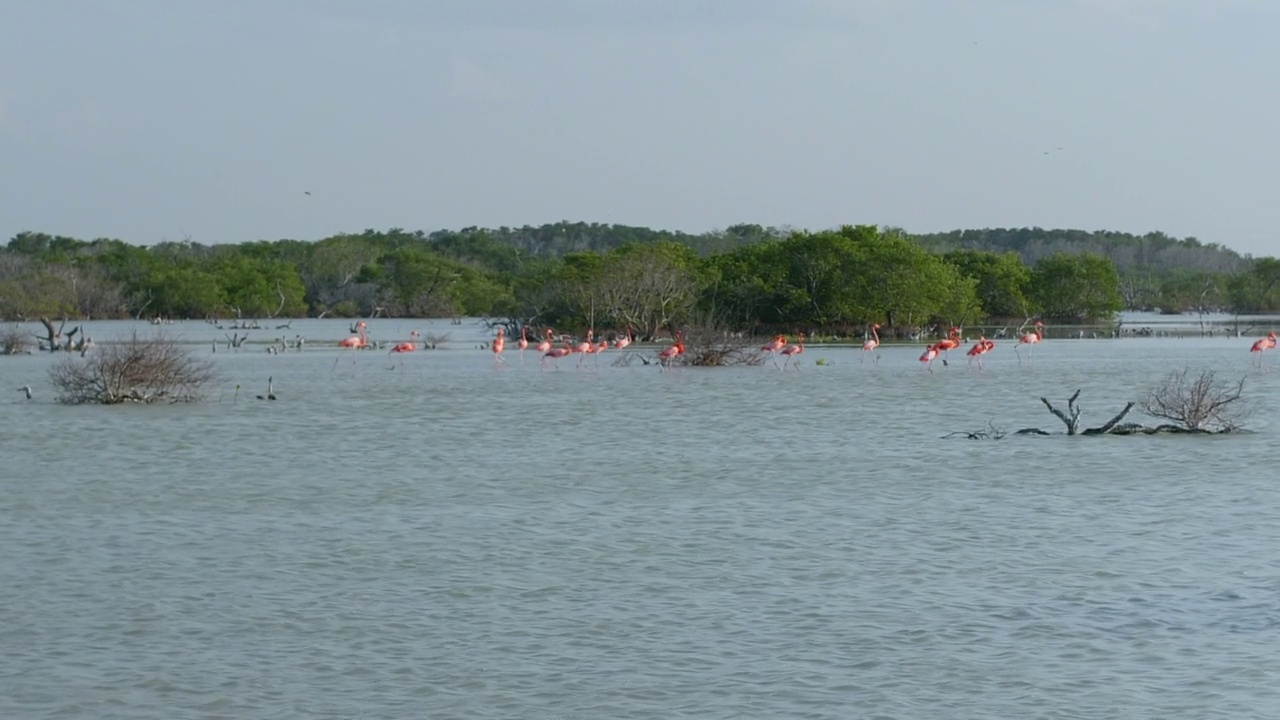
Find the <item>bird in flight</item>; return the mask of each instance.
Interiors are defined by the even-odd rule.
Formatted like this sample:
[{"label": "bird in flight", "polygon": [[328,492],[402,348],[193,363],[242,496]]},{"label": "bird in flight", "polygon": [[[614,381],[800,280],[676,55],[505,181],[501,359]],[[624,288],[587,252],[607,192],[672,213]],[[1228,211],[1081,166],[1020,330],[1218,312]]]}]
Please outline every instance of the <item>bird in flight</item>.
[{"label": "bird in flight", "polygon": [[313,194],[309,191],[304,191],[304,195],[310,196]]}]

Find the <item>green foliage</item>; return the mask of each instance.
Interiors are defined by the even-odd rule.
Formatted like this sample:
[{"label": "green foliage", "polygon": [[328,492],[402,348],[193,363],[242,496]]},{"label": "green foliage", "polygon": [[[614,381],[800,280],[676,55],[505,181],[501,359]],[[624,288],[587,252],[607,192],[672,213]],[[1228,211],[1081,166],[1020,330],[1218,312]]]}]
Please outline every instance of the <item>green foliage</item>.
[{"label": "green foliage", "polygon": [[862,226],[856,228],[847,226],[840,232],[856,241],[861,250],[856,286],[859,312],[855,320],[860,324],[882,322],[888,325],[919,325],[938,320],[951,324],[959,324],[976,318],[980,311],[973,278],[964,278],[955,267],[936,255],[927,252],[896,231],[876,232],[874,227]]},{"label": "green foliage", "polygon": [[1171,311],[1228,307],[1241,312],[1280,310],[1280,260],[1244,258],[1220,246],[1153,233],[1142,236],[1033,229],[968,231],[922,236],[866,225],[805,233],[745,223],[698,235],[619,225],[561,222],[536,227],[444,230],[429,234],[397,228],[336,235],[316,242],[285,240],[206,245],[185,240],[140,248],[117,239],[82,240],[33,232],[19,233],[0,252],[0,316],[13,320],[42,315],[109,317],[161,315],[175,317],[313,315],[363,316],[376,312],[407,316],[499,315],[569,331],[633,329],[640,337],[664,333],[697,317],[738,329],[847,329],[878,321],[888,327],[964,323],[1029,315],[1041,311],[1058,323],[1105,318],[1121,307],[1161,307]]},{"label": "green foliage", "polygon": [[1119,286],[1119,276],[1114,263],[1108,258],[1088,253],[1071,255],[1060,253],[1045,258],[1036,263],[1032,271],[1030,296],[1043,318],[1064,323],[1106,320],[1123,307]]},{"label": "green foliage", "polygon": [[999,318],[1025,317],[1031,315],[1029,299],[1025,296],[1031,279],[1030,269],[1013,252],[997,253],[973,250],[957,250],[944,254],[944,259],[957,268],[962,277],[974,279],[976,296],[984,312],[989,316]]},{"label": "green foliage", "polygon": [[1194,311],[1202,313],[1209,312],[1222,307],[1226,294],[1227,281],[1226,276],[1220,273],[1201,272],[1182,270],[1171,273],[1161,284],[1155,303],[1165,313],[1180,313]]},{"label": "green foliage", "polygon": [[225,308],[222,291],[214,274],[198,269],[194,265],[176,266],[159,265],[153,268],[139,281],[133,293],[139,305],[139,310],[151,315],[182,318],[191,317],[206,317],[220,315]]},{"label": "green foliage", "polygon": [[1280,309],[1280,259],[1268,257],[1257,259],[1251,271],[1234,276],[1228,283],[1227,294],[1230,307],[1236,313],[1268,312]]},{"label": "green foliage", "polygon": [[300,277],[292,264],[280,260],[240,255],[228,255],[213,263],[210,269],[221,290],[223,302],[232,314],[238,317],[293,316],[305,313],[306,305],[304,299],[305,291]]}]

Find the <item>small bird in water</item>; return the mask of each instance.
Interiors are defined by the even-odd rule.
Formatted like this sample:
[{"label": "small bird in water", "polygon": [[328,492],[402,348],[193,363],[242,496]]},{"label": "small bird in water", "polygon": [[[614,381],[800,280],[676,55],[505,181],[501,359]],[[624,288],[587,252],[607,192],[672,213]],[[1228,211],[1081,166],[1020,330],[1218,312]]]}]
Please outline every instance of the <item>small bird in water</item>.
[{"label": "small bird in water", "polygon": [[262,400],[264,399],[269,400],[277,400],[276,396],[273,392],[273,377],[269,377],[268,384],[267,394],[265,396],[261,395],[256,395],[257,399]]},{"label": "small bird in water", "polygon": [[33,397],[31,389],[29,385],[25,385],[17,390],[25,393],[25,397],[29,400]]}]

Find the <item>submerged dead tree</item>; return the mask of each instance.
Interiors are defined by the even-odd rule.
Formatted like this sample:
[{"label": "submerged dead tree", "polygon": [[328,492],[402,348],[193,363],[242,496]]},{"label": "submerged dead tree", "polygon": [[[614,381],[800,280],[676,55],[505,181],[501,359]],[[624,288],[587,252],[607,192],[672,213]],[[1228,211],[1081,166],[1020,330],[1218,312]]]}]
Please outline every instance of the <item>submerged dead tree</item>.
[{"label": "submerged dead tree", "polygon": [[[1113,430],[1136,404],[1131,401],[1118,413],[1102,426],[1094,428],[1087,428],[1082,433],[1079,429],[1080,416],[1082,411],[1076,402],[1082,390],[1078,390],[1068,399],[1066,412],[1056,407],[1045,397],[1040,397],[1041,401],[1051,413],[1060,419],[1066,427],[1068,435],[1082,434],[1087,435],[1105,434]],[[1037,429],[1018,430],[1019,434],[1048,434]]]},{"label": "submerged dead tree", "polygon": [[[1079,389],[1067,399],[1066,408],[1056,407],[1046,396],[1039,399],[1051,413],[1064,423],[1067,435],[1122,435],[1172,433],[1219,433],[1239,431],[1251,409],[1243,401],[1244,378],[1235,383],[1218,383],[1212,370],[1203,370],[1197,377],[1191,378],[1187,369],[1172,373],[1160,384],[1149,389],[1139,401],[1130,401],[1108,421],[1099,427],[1080,429],[1081,408],[1077,403],[1080,393]],[[1171,422],[1152,427],[1136,423],[1121,423],[1135,406],[1150,416]],[[1000,439],[1004,434],[994,432],[994,426],[989,424],[993,431],[951,433],[942,437],[964,436],[973,439]],[[1037,428],[1023,428],[1014,434],[1050,435],[1047,431]]]},{"label": "submerged dead tree", "polygon": [[62,332],[68,321],[65,317],[58,326],[54,327],[54,322],[48,316],[43,316],[38,319],[45,328],[45,336],[40,339],[41,349],[53,352],[72,349],[75,334],[81,330],[80,325],[67,332],[64,340]]},{"label": "submerged dead tree", "polygon": [[683,331],[684,352],[680,360],[685,364],[693,366],[759,365],[764,358],[756,349],[753,344],[718,323],[705,322],[687,327]]}]

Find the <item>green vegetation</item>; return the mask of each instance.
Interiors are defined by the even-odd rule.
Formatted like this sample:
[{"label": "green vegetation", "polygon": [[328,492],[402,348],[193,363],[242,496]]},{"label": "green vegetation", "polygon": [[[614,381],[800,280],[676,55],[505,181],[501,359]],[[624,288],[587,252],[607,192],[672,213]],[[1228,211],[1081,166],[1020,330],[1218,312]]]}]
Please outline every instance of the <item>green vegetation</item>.
[{"label": "green vegetation", "polygon": [[1054,323],[1108,322],[1119,309],[1260,312],[1280,310],[1280,259],[1244,257],[1222,246],[1168,236],[1038,229],[962,231],[924,235],[866,225],[814,232],[741,225],[699,235],[624,226],[566,222],[534,227],[413,232],[397,229],[338,235],[315,242],[288,240],[207,245],[186,241],[140,247],[115,239],[82,240],[33,232],[20,233],[0,251],[0,319],[160,317],[184,318],[338,316],[497,316],[528,324],[569,328],[631,328],[642,338],[691,321],[754,332],[805,327],[815,331],[857,329],[876,321],[888,328],[1019,320],[1036,315]]}]

